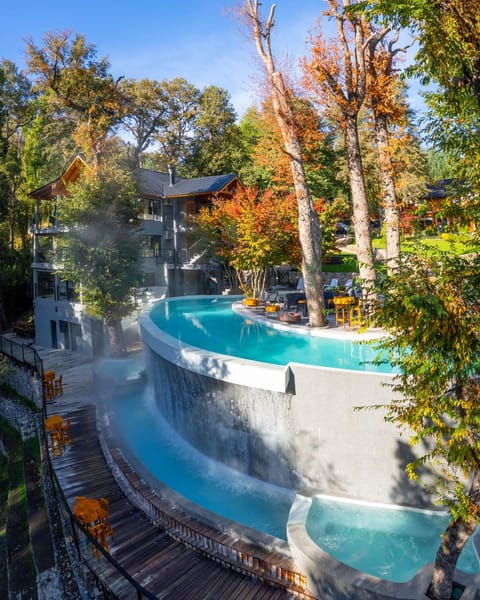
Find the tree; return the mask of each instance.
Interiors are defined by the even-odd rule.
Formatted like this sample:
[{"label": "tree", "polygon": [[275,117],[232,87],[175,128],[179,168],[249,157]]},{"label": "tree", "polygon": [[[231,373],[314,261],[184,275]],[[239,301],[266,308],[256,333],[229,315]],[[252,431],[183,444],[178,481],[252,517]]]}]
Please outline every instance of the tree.
[{"label": "tree", "polygon": [[179,174],[181,174],[181,167],[185,162],[186,158],[190,155],[193,132],[199,109],[200,92],[198,88],[183,78],[176,78],[169,81],[163,81],[161,85],[165,95],[166,109],[161,129],[154,140],[159,144],[160,149],[153,159],[158,169],[166,171],[168,163],[177,166]]},{"label": "tree", "polygon": [[23,131],[34,116],[34,107],[31,83],[17,68],[11,61],[3,60],[0,64],[0,215],[7,221],[10,248],[14,249],[16,234],[18,233],[22,241],[26,240],[27,229],[25,203],[21,201],[19,197],[24,180],[24,175],[22,167]]},{"label": "tree", "polygon": [[399,36],[397,35],[387,43],[385,38],[372,37],[368,46],[367,75],[367,98],[373,114],[376,141],[381,182],[382,182],[384,219],[386,238],[386,261],[390,268],[394,268],[400,257],[400,221],[391,148],[389,141],[389,122],[398,123],[406,116],[406,104],[403,100],[402,88],[398,76],[394,76],[394,59],[396,54],[405,50],[401,48],[393,48]]},{"label": "tree", "polygon": [[[410,28],[416,37],[419,49],[415,57],[415,63],[410,69],[411,73],[421,78],[422,84],[435,83],[435,91],[425,92],[426,102],[430,109],[426,119],[425,133],[436,148],[449,152],[454,158],[455,174],[459,180],[468,182],[468,193],[472,199],[478,198],[480,173],[480,141],[479,130],[480,100],[480,38],[478,34],[480,19],[477,0],[463,0],[459,2],[440,0],[412,0],[408,2],[397,2],[390,0],[375,0],[375,2],[360,2],[359,7],[370,19]],[[469,205],[465,202],[465,211],[478,220],[478,200]]]},{"label": "tree", "polygon": [[224,89],[212,85],[204,88],[201,93],[199,100],[197,117],[194,124],[193,139],[189,156],[186,157],[185,170],[189,171],[189,176],[206,176],[223,173],[238,172],[245,158],[240,138],[240,130],[236,123],[236,113],[231,103],[229,93]]},{"label": "tree", "polygon": [[431,596],[437,600],[450,600],[456,562],[466,542],[476,529],[480,514],[480,383],[478,375],[480,360],[480,257],[464,258],[446,254],[421,253],[417,246],[414,253],[405,253],[394,272],[380,279],[378,292],[383,301],[377,305],[377,324],[386,328],[390,335],[380,344],[398,373],[393,388],[396,393],[387,409],[387,419],[399,427],[414,432],[409,443],[417,445],[425,441],[429,451],[407,467],[408,474],[416,480],[416,467],[427,464],[439,475],[434,490],[441,502],[450,508],[451,520],[443,535],[435,560]]},{"label": "tree", "polygon": [[58,248],[59,253],[58,262],[64,265],[63,275],[82,288],[84,301],[91,316],[104,319],[110,333],[111,347],[113,355],[121,354],[124,348],[121,318],[129,314],[134,307],[132,290],[140,283],[140,252],[139,243],[132,230],[137,218],[136,206],[138,197],[131,174],[105,162],[96,172],[86,170],[80,179],[68,189],[68,195],[62,198],[59,204],[59,212],[62,223],[68,227],[68,233],[59,239]]},{"label": "tree", "polygon": [[338,34],[336,39],[327,42],[320,32],[310,41],[311,57],[303,62],[307,85],[318,94],[319,102],[328,108],[329,115],[340,127],[343,133],[348,163],[351,196],[353,207],[353,221],[360,275],[366,292],[372,291],[371,287],[375,279],[375,273],[370,228],[370,218],[358,132],[358,116],[367,95],[367,69],[366,50],[374,39],[380,40],[386,32],[369,32],[365,19],[349,9],[353,3],[349,0],[327,0],[330,8],[325,13],[336,21]]},{"label": "tree", "polygon": [[304,278],[305,292],[312,326],[325,326],[322,265],[321,246],[321,231],[317,215],[306,178],[296,120],[292,106],[291,94],[286,85],[282,74],[276,67],[271,48],[271,32],[274,22],[275,4],[271,8],[266,22],[261,19],[258,0],[245,0],[244,13],[249,20],[258,54],[264,66],[267,76],[269,89],[277,122],[281,132],[285,151],[289,158],[297,201],[299,237],[302,251],[302,270]]},{"label": "tree", "polygon": [[[262,189],[271,189],[276,193],[285,193],[294,189],[293,180],[289,157],[283,149],[283,140],[273,109],[271,99],[265,99],[259,108],[251,107],[244,116],[240,124],[247,153],[250,159],[243,167],[240,173],[243,182],[262,187]],[[322,121],[312,103],[308,99],[295,96],[292,92],[292,108],[294,112],[302,150],[305,173],[310,191],[313,197],[331,200],[337,196],[342,187],[336,179],[337,168],[333,134],[329,127]]]},{"label": "tree", "polygon": [[43,47],[38,47],[31,40],[27,42],[27,51],[29,72],[34,76],[36,91],[50,91],[54,93],[48,96],[50,115],[52,119],[68,120],[73,125],[74,137],[78,147],[91,159],[93,166],[97,165],[108,144],[110,138],[120,121],[123,109],[123,99],[118,83],[109,72],[109,63],[106,57],[98,59],[96,47],[92,44],[87,44],[84,36],[67,32],[56,34],[50,32],[45,35]]},{"label": "tree", "polygon": [[235,269],[243,292],[248,296],[259,298],[265,286],[268,267],[286,262],[298,264],[300,260],[298,248],[298,230],[295,197],[291,194],[273,198],[271,192],[267,191],[259,195],[256,189],[250,188],[239,192],[230,200],[214,200],[212,206],[203,208],[195,219],[199,234],[210,246],[214,255],[218,256]]},{"label": "tree", "polygon": [[120,88],[125,104],[122,124],[133,138],[132,151],[132,164],[133,168],[139,167],[141,154],[151,146],[156,136],[159,132],[165,120],[167,111],[167,98],[164,87],[161,83],[147,79],[137,81],[133,79],[123,79],[120,83]]}]

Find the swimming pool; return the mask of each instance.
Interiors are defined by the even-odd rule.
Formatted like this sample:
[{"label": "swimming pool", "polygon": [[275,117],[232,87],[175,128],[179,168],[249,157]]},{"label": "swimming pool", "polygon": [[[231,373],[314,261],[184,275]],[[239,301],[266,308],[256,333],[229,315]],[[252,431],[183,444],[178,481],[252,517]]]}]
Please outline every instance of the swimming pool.
[{"label": "swimming pool", "polygon": [[269,484],[245,475],[209,458],[184,441],[168,424],[161,416],[150,388],[146,387],[135,392],[117,394],[111,408],[115,421],[115,428],[121,435],[129,450],[158,480],[196,504],[228,519],[281,539],[286,541],[286,525],[290,508],[295,496],[294,491]]},{"label": "swimming pool", "polygon": [[264,322],[238,314],[232,310],[232,297],[199,297],[175,298],[162,301],[150,311],[150,318],[160,329],[182,343],[216,353],[262,362],[281,365],[297,362],[302,364],[362,371],[392,373],[391,365],[375,365],[371,362],[378,353],[374,347],[353,336],[345,339],[295,332],[293,325],[290,332],[277,329]]},{"label": "swimming pool", "polygon": [[[394,582],[406,582],[413,578],[421,567],[435,560],[435,556],[439,546],[441,535],[445,530],[450,518],[447,513],[421,510],[402,507],[371,505],[324,497],[317,497],[313,499],[306,522],[306,530],[313,541],[328,554],[358,570]],[[479,563],[471,537],[460,556],[457,567],[465,573],[474,574],[479,572]]]},{"label": "swimming pool", "polygon": [[[193,503],[216,514],[285,541],[289,512],[296,495],[295,491],[272,485],[242,474],[205,456],[183,440],[166,422],[160,414],[151,389],[143,387],[133,391],[122,391],[116,394],[111,406],[115,428],[120,434],[130,453],[158,480]],[[413,578],[420,568],[434,560],[441,536],[449,519],[446,513],[361,503],[319,495],[313,499],[305,524],[308,535],[321,548],[336,559],[357,570],[392,582],[405,582]],[[467,574],[479,573],[479,565],[471,539],[460,556],[458,567]]]}]

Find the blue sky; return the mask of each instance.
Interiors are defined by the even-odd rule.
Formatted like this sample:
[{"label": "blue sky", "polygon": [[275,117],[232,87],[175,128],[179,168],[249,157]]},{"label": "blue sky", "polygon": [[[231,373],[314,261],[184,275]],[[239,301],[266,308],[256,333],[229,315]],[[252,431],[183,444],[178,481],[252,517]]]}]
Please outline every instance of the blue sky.
[{"label": "blue sky", "polygon": [[[200,88],[211,84],[227,89],[239,117],[258,98],[256,74],[258,70],[253,41],[246,38],[238,22],[227,11],[238,4],[239,0],[85,0],[80,3],[61,0],[46,0],[42,2],[29,0],[4,3],[2,10],[2,34],[0,38],[0,58],[10,59],[23,69],[25,39],[30,38],[38,45],[47,31],[73,30],[86,36],[87,41],[96,45],[99,56],[109,56],[113,75],[161,80],[183,77]],[[325,6],[323,0],[276,0],[276,23],[273,36],[273,49],[278,58],[287,56],[293,61],[306,53],[305,41]],[[264,0],[263,9],[267,12],[272,2]]]}]

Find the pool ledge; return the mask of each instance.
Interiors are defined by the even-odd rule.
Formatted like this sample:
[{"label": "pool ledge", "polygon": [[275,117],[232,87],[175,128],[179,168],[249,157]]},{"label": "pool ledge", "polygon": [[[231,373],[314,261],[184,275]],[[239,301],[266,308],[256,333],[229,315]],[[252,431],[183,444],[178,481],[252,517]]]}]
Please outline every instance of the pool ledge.
[{"label": "pool ledge", "polygon": [[143,342],[163,358],[181,367],[198,374],[217,379],[230,383],[245,386],[254,384],[256,388],[278,392],[284,392],[291,391],[291,372],[289,366],[270,364],[216,353],[185,344],[161,330],[152,320],[147,312],[139,318],[140,334]]},{"label": "pool ledge", "polygon": [[381,338],[386,336],[387,332],[383,329],[379,328],[369,328],[364,331],[360,331],[357,329],[349,329],[331,326],[323,327],[311,327],[306,320],[300,324],[291,324],[280,321],[276,316],[267,316],[263,309],[245,307],[241,301],[232,302],[232,310],[243,317],[253,320],[260,321],[267,326],[278,330],[317,337],[359,341],[367,341]]},{"label": "pool ledge", "polygon": [[[403,583],[391,582],[359,571],[335,559],[315,544],[306,531],[306,519],[313,499],[298,494],[291,508],[287,528],[287,538],[294,561],[307,578],[306,587],[318,597],[327,600],[336,600],[340,598],[351,598],[357,600],[421,600],[426,598],[425,593],[431,581],[433,564],[424,565],[410,581]],[[469,575],[456,570],[455,581],[467,587],[462,594],[462,600],[475,600],[480,586],[480,575]]]}]

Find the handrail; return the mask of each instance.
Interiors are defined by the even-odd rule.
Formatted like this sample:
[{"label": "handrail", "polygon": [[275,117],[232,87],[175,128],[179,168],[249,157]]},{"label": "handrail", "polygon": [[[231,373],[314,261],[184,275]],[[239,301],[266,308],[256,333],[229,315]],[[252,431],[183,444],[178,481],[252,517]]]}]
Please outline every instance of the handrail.
[{"label": "handrail", "polygon": [[[106,559],[113,567],[117,573],[127,580],[135,589],[138,600],[145,598],[149,600],[159,600],[156,596],[142,586],[126,571],[120,565],[103,547],[74,516],[61,487],[53,467],[46,443],[45,454],[47,460],[49,472],[53,483],[56,498],[61,500],[62,506],[69,516],[76,547],[78,554],[82,559],[82,556],[75,526],[79,528],[89,541]],[[43,375],[44,371],[43,362],[36,350],[29,345],[16,342],[12,340],[8,340],[0,336],[0,353],[12,358],[19,363],[34,370],[43,382]],[[92,573],[100,585],[100,586],[105,587],[100,577],[90,566],[87,561],[83,561]],[[46,402],[45,395],[42,393],[42,406],[44,418],[46,416]],[[47,440],[47,435],[44,427],[44,440]],[[116,597],[114,593],[109,588],[109,592],[112,596]]]},{"label": "handrail", "polygon": [[[158,597],[139,584],[105,549],[90,533],[86,528],[74,515],[70,507],[59,482],[52,464],[48,449],[46,453],[50,474],[54,483],[54,488],[57,501],[60,499],[63,507],[69,515],[72,532],[78,554],[82,559],[82,556],[75,526],[79,528],[88,540],[104,557],[114,568],[119,574],[123,577],[135,588],[138,599],[146,598],[149,600],[158,600]],[[99,583],[104,586],[100,576],[90,566],[88,561],[83,561],[93,574]],[[116,597],[114,593],[109,588],[109,593]]]},{"label": "handrail", "polygon": [[4,337],[0,335],[0,353],[5,355],[26,366],[28,366],[34,370],[42,382],[43,378],[43,362],[37,351],[28,344],[20,343]]},{"label": "handrail", "polygon": [[[120,565],[103,547],[90,533],[74,515],[69,505],[55,472],[48,449],[48,444],[46,443],[45,453],[51,478],[54,484],[54,490],[58,505],[59,496],[64,509],[69,515],[72,532],[79,557],[83,559],[75,527],[76,525],[87,538],[114,568],[116,572],[128,581],[135,589],[138,600],[145,598],[149,600],[158,600],[157,597],[142,586],[126,571]],[[84,564],[88,567],[100,585],[104,587],[104,583],[101,578],[90,566],[87,560],[83,560]],[[45,395],[43,395],[43,413],[46,417],[46,402]],[[44,420],[44,440],[48,439]],[[116,597],[114,593],[109,588],[109,592],[112,596]]]}]

